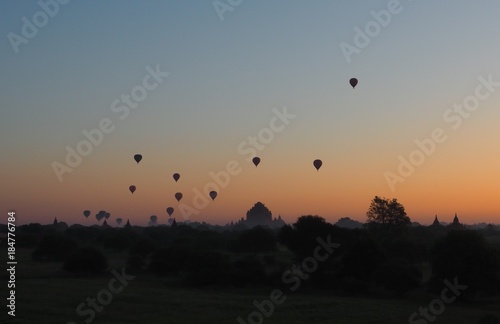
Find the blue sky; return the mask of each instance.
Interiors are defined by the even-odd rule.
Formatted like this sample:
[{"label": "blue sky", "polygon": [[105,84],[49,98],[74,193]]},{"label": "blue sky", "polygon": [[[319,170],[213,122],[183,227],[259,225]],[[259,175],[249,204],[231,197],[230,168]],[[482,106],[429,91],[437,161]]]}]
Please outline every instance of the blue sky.
[{"label": "blue sky", "polygon": [[[372,11],[386,10],[390,1],[243,1],[220,20],[211,1],[119,1],[94,2],[72,1],[59,7],[59,12],[15,53],[8,37],[9,32],[22,35],[22,16],[31,21],[41,7],[36,1],[1,1],[0,34],[4,35],[0,52],[0,109],[1,113],[2,177],[10,185],[2,190],[2,209],[18,208],[34,219],[51,219],[55,205],[62,215],[79,214],[86,204],[94,210],[107,208],[145,223],[150,214],[160,214],[171,202],[164,201],[136,203],[133,213],[119,207],[121,197],[102,198],[106,193],[128,185],[139,177],[144,178],[144,186],[155,187],[154,178],[180,168],[192,176],[183,191],[206,183],[208,172],[222,168],[229,159],[241,159],[236,148],[238,144],[267,125],[273,116],[272,109],[285,107],[298,117],[259,154],[275,168],[261,171],[267,176],[259,180],[246,171],[227,190],[235,195],[218,209],[201,211],[204,218],[218,222],[239,218],[258,198],[293,221],[302,212],[321,214],[331,220],[344,216],[363,220],[371,198],[376,194],[401,198],[412,216],[424,222],[428,216],[440,212],[452,213],[453,195],[422,208],[422,200],[428,201],[423,188],[430,188],[433,196],[444,194],[448,185],[445,178],[436,177],[444,173],[440,167],[471,159],[458,170],[470,167],[479,159],[498,166],[491,150],[498,143],[494,122],[498,115],[498,95],[486,102],[436,155],[432,155],[413,177],[392,193],[383,176],[384,171],[397,169],[397,155],[407,155],[414,147],[413,140],[428,136],[434,128],[443,126],[442,112],[474,91],[479,76],[500,76],[500,46],[498,41],[500,2],[489,1],[400,1],[401,12],[348,63],[339,47],[342,42],[353,44],[356,26],[362,29],[373,19]],[[96,128],[102,118],[111,118],[116,128],[75,170],[59,182],[51,166],[52,161],[64,162],[66,145],[75,146],[83,139],[82,130]],[[113,101],[139,84],[147,72],[146,66],[158,66],[170,74],[123,122],[109,109]],[[301,186],[293,176],[300,167],[289,161],[296,160],[311,169],[310,162],[319,156],[335,169],[312,187],[303,189],[311,194],[300,207],[275,196],[278,191],[293,201],[301,192],[288,192],[288,187]],[[495,221],[498,204],[475,197],[460,207],[471,220],[474,216],[473,205],[490,206],[480,213],[482,218]],[[139,176],[120,163],[139,151],[156,162]],[[471,181],[488,182],[498,178],[498,173],[480,173],[473,177],[464,176],[459,185],[471,188]],[[272,182],[273,191],[249,194],[246,188],[255,188],[262,179]],[[339,204],[331,206],[332,195],[318,195],[316,187],[334,191]],[[347,84],[352,76],[361,80],[355,91]],[[178,190],[166,185],[158,190],[167,195]],[[342,206],[343,192],[350,197],[351,206]],[[478,146],[483,146],[490,151],[476,152]],[[337,183],[339,188],[328,187],[327,183]],[[38,195],[43,187],[49,196]],[[61,198],[68,205],[58,206]],[[420,171],[426,181],[419,182]],[[282,178],[275,175],[285,171]]]}]

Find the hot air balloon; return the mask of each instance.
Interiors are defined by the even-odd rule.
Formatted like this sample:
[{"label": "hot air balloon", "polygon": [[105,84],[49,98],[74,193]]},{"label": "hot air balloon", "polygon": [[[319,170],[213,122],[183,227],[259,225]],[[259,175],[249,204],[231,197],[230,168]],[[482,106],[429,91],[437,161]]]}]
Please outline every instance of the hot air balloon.
[{"label": "hot air balloon", "polygon": [[254,157],[252,160],[255,166],[257,167],[259,165],[260,161],[261,161],[259,157]]},{"label": "hot air balloon", "polygon": [[119,226],[122,222],[122,218],[117,218],[116,221]]},{"label": "hot air balloon", "polygon": [[151,217],[150,215],[150,220],[152,223],[156,223],[157,221],[157,216],[156,215],[152,215]]},{"label": "hot air balloon", "polygon": [[173,179],[177,182],[179,180],[180,176],[180,174],[178,173],[174,173],[173,175]]},{"label": "hot air balloon", "polygon": [[105,218],[108,219],[110,218],[110,213],[108,212],[107,211],[104,215]]},{"label": "hot air balloon", "polygon": [[134,155],[134,159],[138,164],[142,159],[142,155],[140,154],[136,154]]},{"label": "hot air balloon", "polygon": [[174,212],[174,208],[172,207],[168,207],[166,210],[166,211],[169,216],[170,217]]},{"label": "hot air balloon", "polygon": [[98,221],[99,221],[104,218],[105,218],[106,214],[107,214],[106,211],[102,210],[98,212],[95,216]]},{"label": "hot air balloon", "polygon": [[177,201],[180,201],[181,200],[183,196],[182,193],[178,192],[175,194],[175,199],[176,197]]},{"label": "hot air balloon", "polygon": [[129,188],[130,192],[133,193],[135,192],[136,188],[134,185],[131,185]]},{"label": "hot air balloon", "polygon": [[213,201],[217,196],[217,192],[215,191],[211,191],[209,194]]},{"label": "hot air balloon", "polygon": [[322,165],[322,161],[318,159],[314,160],[313,163],[314,167],[318,170],[320,169]]},{"label": "hot air balloon", "polygon": [[91,213],[91,211],[89,210],[85,210],[83,213],[86,218],[88,218],[88,217]]},{"label": "hot air balloon", "polygon": [[354,89],[358,83],[358,80],[355,78],[351,78],[349,81],[350,84],[353,88]]}]

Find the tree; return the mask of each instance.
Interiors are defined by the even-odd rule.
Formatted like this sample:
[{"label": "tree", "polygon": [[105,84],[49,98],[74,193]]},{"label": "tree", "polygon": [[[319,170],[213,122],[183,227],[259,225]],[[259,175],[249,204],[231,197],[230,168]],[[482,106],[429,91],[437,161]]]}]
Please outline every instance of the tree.
[{"label": "tree", "polygon": [[84,247],[80,248],[74,253],[65,261],[63,265],[63,269],[69,272],[75,273],[92,274],[97,274],[102,272],[106,269],[108,265],[107,260],[104,254],[99,250],[93,247]]},{"label": "tree", "polygon": [[417,266],[404,259],[391,259],[379,265],[379,266],[374,272],[374,282],[396,296],[401,295],[415,288],[419,287],[422,277],[422,273]]},{"label": "tree", "polygon": [[286,226],[282,227],[279,233],[279,242],[285,245],[293,252],[294,252],[299,260],[311,256],[313,252],[318,245],[317,241],[318,237],[325,239],[330,235],[334,238],[335,227],[320,216],[314,215],[306,215],[298,218],[297,222],[292,225],[294,226]]},{"label": "tree", "polygon": [[64,234],[60,233],[52,233],[43,237],[37,249],[33,251],[32,255],[32,259],[38,261],[48,260],[53,261],[60,261],[64,260],[68,257],[77,249],[77,245],[76,241],[72,238]]},{"label": "tree", "polygon": [[255,253],[264,252],[268,252],[274,250],[276,246],[277,240],[273,232],[264,228],[261,226],[257,226],[249,230],[243,231],[236,242],[237,250],[245,252],[251,252]]},{"label": "tree", "polygon": [[399,203],[396,198],[390,199],[383,198],[375,196],[370,205],[369,209],[367,213],[368,222],[371,223],[389,224],[396,225],[408,225],[412,223],[409,217],[408,217],[402,204]]},{"label": "tree", "polygon": [[457,231],[452,230],[443,238],[436,242],[432,251],[432,257],[431,261],[432,265],[433,277],[430,282],[430,289],[436,291],[440,291],[443,287],[443,281],[446,279],[452,283],[455,277],[461,285],[466,285],[467,289],[461,293],[460,297],[466,298],[475,297],[478,293],[487,294],[498,294],[500,287],[500,279],[499,275],[500,265],[500,259],[498,253],[478,232],[469,230]]}]

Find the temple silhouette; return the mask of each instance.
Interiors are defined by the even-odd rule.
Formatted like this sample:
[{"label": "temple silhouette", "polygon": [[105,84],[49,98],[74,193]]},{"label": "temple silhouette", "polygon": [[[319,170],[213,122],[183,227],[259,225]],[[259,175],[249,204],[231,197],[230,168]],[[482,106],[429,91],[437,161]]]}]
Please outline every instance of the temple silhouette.
[{"label": "temple silhouette", "polygon": [[[460,222],[456,212],[455,215],[451,224],[446,225],[446,228],[449,229],[455,230],[458,229],[465,229],[465,225],[461,223]],[[445,226],[440,223],[437,215],[435,215],[435,219],[431,226],[429,227],[436,228],[445,228]]]},{"label": "temple silhouette", "polygon": [[257,226],[265,226],[273,228],[279,228],[287,224],[281,219],[281,215],[273,219],[271,211],[261,202],[257,202],[251,209],[247,211],[246,215],[246,219],[242,218],[234,224],[232,221],[230,225],[239,226],[244,226],[250,228]]}]

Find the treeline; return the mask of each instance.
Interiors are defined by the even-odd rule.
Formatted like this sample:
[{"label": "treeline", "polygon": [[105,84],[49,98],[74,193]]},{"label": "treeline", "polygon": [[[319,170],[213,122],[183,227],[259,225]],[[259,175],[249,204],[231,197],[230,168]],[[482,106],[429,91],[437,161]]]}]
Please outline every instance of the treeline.
[{"label": "treeline", "polygon": [[181,225],[175,227],[159,226],[152,227],[108,228],[73,226],[61,231],[55,227],[33,224],[17,227],[17,246],[33,248],[32,259],[41,262],[62,262],[62,268],[71,273],[91,275],[109,270],[108,257],[112,254],[125,255],[123,262],[131,273],[157,276],[164,281],[190,286],[218,285],[225,286],[267,285],[293,291],[299,281],[301,289],[325,290],[340,294],[382,296],[400,296],[417,289],[422,289],[438,293],[443,289],[445,280],[467,286],[460,298],[470,299],[500,295],[500,232],[488,230],[451,230],[444,227],[432,227],[370,223],[362,229],[345,229],[328,223],[320,216],[302,216],[292,225],[288,225],[276,230],[260,227],[242,231],[230,230],[218,231]]}]

